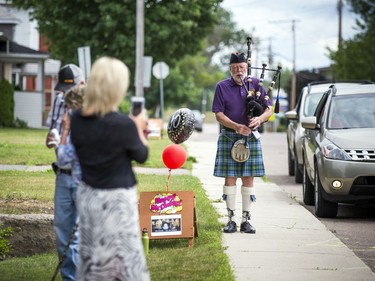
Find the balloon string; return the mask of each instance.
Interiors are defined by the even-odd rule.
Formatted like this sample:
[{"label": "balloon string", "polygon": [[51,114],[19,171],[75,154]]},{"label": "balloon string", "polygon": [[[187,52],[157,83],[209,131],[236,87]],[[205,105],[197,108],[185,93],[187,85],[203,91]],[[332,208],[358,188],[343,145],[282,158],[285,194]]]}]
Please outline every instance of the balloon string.
[{"label": "balloon string", "polygon": [[170,192],[169,191],[169,182],[171,175],[171,169],[169,169],[168,178],[167,177],[166,188],[166,193]]}]

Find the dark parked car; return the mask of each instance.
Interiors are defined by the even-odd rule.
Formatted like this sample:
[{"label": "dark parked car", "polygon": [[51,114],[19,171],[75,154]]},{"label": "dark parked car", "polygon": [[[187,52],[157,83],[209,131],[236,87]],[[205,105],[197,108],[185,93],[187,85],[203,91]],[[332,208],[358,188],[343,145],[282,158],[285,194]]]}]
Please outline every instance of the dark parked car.
[{"label": "dark parked car", "polygon": [[290,111],[286,112],[285,116],[290,121],[287,130],[288,154],[288,172],[290,176],[295,176],[295,183],[302,183],[303,177],[303,167],[302,146],[304,133],[304,129],[301,125],[301,121],[304,117],[311,116],[314,114],[316,107],[324,92],[327,91],[329,86],[334,84],[338,90],[344,87],[355,85],[373,83],[368,81],[342,81],[333,83],[328,81],[318,81],[316,82],[312,82],[306,85],[301,91],[295,109]]},{"label": "dark parked car", "polygon": [[201,132],[202,132],[203,128],[203,124],[205,116],[206,115],[202,114],[199,110],[192,110],[193,114],[194,114],[195,120],[194,127],[196,131]]},{"label": "dark parked car", "polygon": [[338,203],[353,203],[375,201],[375,84],[370,85],[358,85],[350,87],[338,88],[334,85],[324,94],[318,105],[314,116],[302,118],[302,126],[306,129],[303,143],[302,152],[304,161],[303,186],[303,199],[306,204],[315,204],[315,214],[320,217],[336,217],[338,209]]}]

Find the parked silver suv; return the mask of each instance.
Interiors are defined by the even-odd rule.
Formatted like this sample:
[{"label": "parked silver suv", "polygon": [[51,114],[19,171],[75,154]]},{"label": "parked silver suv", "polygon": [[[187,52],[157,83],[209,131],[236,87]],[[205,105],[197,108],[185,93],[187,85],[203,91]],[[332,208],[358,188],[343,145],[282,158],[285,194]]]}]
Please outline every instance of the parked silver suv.
[{"label": "parked silver suv", "polygon": [[301,120],[303,126],[306,130],[302,150],[304,162],[303,187],[303,196],[306,204],[310,203],[315,204],[315,214],[320,217],[336,217],[338,209],[338,203],[352,203],[362,201],[375,201],[375,84],[370,85],[359,85],[337,89],[334,84],[323,96],[316,109],[314,116],[306,117]]},{"label": "parked silver suv", "polygon": [[287,132],[288,154],[288,172],[290,176],[295,176],[295,183],[302,183],[303,179],[303,167],[302,146],[305,129],[301,126],[301,121],[304,117],[313,116],[318,103],[323,95],[324,92],[328,90],[329,86],[334,85],[338,89],[349,86],[355,85],[373,83],[369,81],[341,81],[337,82],[323,81],[318,81],[316,82],[312,82],[306,85],[301,91],[295,109],[285,113],[286,118],[290,121],[288,125]]}]

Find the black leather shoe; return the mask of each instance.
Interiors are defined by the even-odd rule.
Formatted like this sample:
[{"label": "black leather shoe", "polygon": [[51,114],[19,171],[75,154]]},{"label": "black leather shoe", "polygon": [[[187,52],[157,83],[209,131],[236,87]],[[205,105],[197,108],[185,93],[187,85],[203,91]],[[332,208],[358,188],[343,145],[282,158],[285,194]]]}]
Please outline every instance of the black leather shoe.
[{"label": "black leather shoe", "polygon": [[256,229],[247,221],[246,221],[242,223],[241,223],[240,227],[240,231],[245,233],[249,233],[254,234],[256,233]]},{"label": "black leather shoe", "polygon": [[223,233],[233,233],[237,231],[237,226],[235,221],[229,221],[226,226],[225,226],[223,231],[225,232]]}]

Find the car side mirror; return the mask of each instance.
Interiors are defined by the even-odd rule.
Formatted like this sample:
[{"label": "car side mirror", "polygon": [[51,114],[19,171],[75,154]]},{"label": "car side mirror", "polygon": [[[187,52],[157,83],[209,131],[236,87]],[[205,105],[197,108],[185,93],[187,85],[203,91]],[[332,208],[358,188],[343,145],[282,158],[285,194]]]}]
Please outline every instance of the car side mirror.
[{"label": "car side mirror", "polygon": [[319,129],[319,126],[317,124],[317,120],[316,116],[307,116],[309,117],[304,117],[301,121],[302,127],[306,129],[310,129],[315,130]]},{"label": "car side mirror", "polygon": [[298,116],[297,111],[293,110],[289,111],[288,110],[285,114],[285,117],[289,120],[297,120],[298,118]]}]

